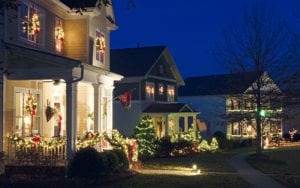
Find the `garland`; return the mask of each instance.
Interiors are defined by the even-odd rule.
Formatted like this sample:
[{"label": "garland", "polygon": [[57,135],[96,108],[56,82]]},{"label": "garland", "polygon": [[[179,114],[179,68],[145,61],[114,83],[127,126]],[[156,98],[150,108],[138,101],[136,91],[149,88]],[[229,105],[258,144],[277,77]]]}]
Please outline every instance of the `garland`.
[{"label": "garland", "polygon": [[98,37],[96,37],[96,51],[99,52],[103,52],[101,53],[105,52],[106,47],[105,44],[105,38],[102,36]]},{"label": "garland", "polygon": [[26,101],[25,102],[25,110],[28,114],[35,115],[37,107],[37,103],[35,99],[32,94],[29,94],[29,95]]}]

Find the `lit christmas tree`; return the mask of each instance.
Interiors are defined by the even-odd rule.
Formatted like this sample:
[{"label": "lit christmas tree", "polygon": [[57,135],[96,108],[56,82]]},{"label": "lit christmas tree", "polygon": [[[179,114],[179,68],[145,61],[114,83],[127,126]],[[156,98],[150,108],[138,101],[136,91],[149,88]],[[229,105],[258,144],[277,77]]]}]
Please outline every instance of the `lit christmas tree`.
[{"label": "lit christmas tree", "polygon": [[157,147],[156,148],[157,142],[157,137],[155,133],[154,126],[153,128],[152,120],[150,116],[147,116],[143,117],[140,123],[135,127],[134,132],[134,138],[136,139],[138,146],[138,148],[139,156],[144,157],[150,157],[154,155]]}]

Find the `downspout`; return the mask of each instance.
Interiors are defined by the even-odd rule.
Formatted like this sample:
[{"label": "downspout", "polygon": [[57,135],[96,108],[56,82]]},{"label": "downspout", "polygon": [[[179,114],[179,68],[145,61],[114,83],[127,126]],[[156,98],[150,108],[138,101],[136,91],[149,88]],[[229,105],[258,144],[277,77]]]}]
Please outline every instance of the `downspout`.
[{"label": "downspout", "polygon": [[66,127],[67,131],[67,145],[66,152],[67,150],[66,156],[67,154],[66,167],[67,167],[69,162],[73,155],[73,153],[76,149],[76,136],[77,124],[76,120],[77,116],[77,108],[74,108],[74,103],[76,106],[77,102],[77,85],[74,86],[74,89],[72,84],[78,82],[82,80],[84,75],[84,68],[83,64],[78,65],[81,69],[81,73],[79,78],[70,81],[66,81],[66,105],[67,109],[66,113],[67,117]]}]

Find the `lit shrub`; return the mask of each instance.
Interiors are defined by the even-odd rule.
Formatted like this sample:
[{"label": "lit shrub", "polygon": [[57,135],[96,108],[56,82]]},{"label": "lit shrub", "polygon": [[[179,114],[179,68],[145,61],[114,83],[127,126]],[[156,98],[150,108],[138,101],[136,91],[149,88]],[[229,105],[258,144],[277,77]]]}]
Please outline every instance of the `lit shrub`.
[{"label": "lit shrub", "polygon": [[174,148],[172,152],[173,155],[178,156],[182,155],[186,155],[194,153],[193,147],[193,143],[189,141],[183,140],[179,140],[179,141],[174,143]]}]

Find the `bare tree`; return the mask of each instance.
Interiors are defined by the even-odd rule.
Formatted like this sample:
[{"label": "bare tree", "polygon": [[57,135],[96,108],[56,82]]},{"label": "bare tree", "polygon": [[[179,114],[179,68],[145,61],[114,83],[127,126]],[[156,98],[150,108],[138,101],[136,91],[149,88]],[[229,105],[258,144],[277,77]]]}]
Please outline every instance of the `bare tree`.
[{"label": "bare tree", "polygon": [[[261,72],[268,72],[271,78],[275,78],[278,85],[283,84],[281,82],[291,76],[295,76],[294,73],[287,71],[293,62],[297,50],[295,42],[295,36],[281,17],[270,13],[265,4],[254,3],[248,8],[244,8],[244,14],[241,21],[224,31],[224,41],[217,44],[213,50],[213,57],[223,66],[232,73],[239,72],[255,72],[257,75],[257,79],[252,87],[251,93],[254,98],[256,106],[256,111],[255,115],[256,123],[256,132],[257,136],[256,145],[256,153],[258,154],[262,152],[262,125],[263,117],[259,114],[262,112],[263,106],[265,100],[274,101],[275,99],[269,96],[276,96],[279,92],[277,87],[272,88],[269,86],[270,80],[260,77]],[[271,75],[277,75],[275,77]]]}]

